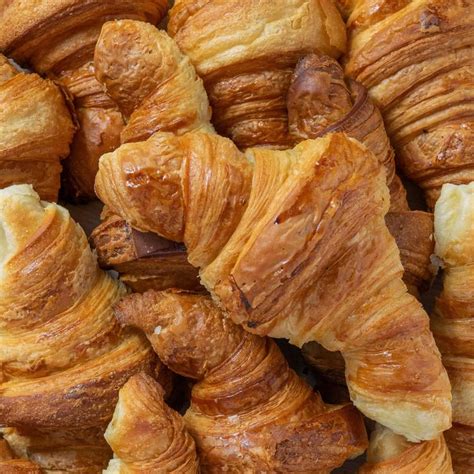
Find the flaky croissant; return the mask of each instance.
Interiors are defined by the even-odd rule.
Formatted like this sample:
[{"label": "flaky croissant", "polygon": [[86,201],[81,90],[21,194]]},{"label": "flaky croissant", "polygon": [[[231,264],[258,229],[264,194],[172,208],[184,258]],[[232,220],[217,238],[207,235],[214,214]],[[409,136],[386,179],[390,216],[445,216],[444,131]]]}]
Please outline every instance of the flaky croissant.
[{"label": "flaky croissant", "polygon": [[326,473],[342,464],[347,458],[356,456],[366,449],[367,440],[362,417],[352,405],[336,406],[325,405],[319,396],[291,369],[275,343],[270,339],[250,334],[223,317],[222,313],[208,296],[185,293],[148,291],[142,295],[134,294],[123,299],[116,307],[115,311],[120,323],[142,328],[155,349],[165,363],[174,371],[198,381],[192,389],[191,404],[184,417],[186,425],[196,442],[201,465],[205,472],[302,472]]},{"label": "flaky croissant", "polygon": [[433,206],[444,183],[468,183],[474,180],[474,37],[472,31],[474,5],[473,1],[457,0],[448,3],[444,0],[424,0],[387,2],[382,0],[338,0],[348,16],[349,44],[347,58],[346,73],[367,87],[382,112],[388,133],[396,149],[400,166],[406,175],[424,189],[428,205]]},{"label": "flaky croissant", "polygon": [[[121,135],[122,142],[138,141],[148,138],[158,130],[179,134],[194,130],[214,131],[210,121],[211,113],[205,89],[188,58],[182,54],[174,41],[167,34],[144,22],[128,20],[105,23],[95,49],[94,61],[97,78],[103,85],[122,111],[127,123]],[[200,286],[197,277],[197,270],[188,263],[185,248],[155,235],[134,229],[124,220],[108,212],[101,224],[92,232],[91,241],[99,256],[99,264],[104,268],[112,268],[120,273],[121,280],[137,292],[152,288],[160,290],[175,287],[196,291]]]},{"label": "flaky croissant", "polygon": [[[85,433],[103,431],[112,414],[119,389],[132,374],[144,370],[152,373],[157,366],[166,381],[167,371],[157,361],[146,340],[138,334],[122,330],[116,322],[111,307],[124,293],[124,287],[99,269],[82,230],[70,217],[66,209],[40,200],[30,186],[20,184],[0,191],[0,425],[17,428],[19,436],[34,436],[33,445],[48,443],[51,437],[64,452],[70,449],[62,444],[65,439],[78,439],[78,450],[87,445]],[[109,456],[107,450],[103,450],[105,463]],[[100,464],[88,472],[100,471]]]},{"label": "flaky croissant", "polygon": [[164,392],[160,385],[152,378],[144,373],[140,373],[131,377],[119,392],[119,399],[112,419],[105,433],[105,438],[115,453],[104,473],[108,474],[157,473],[199,473],[199,465],[194,441],[187,431],[181,416],[166,405],[164,401]]},{"label": "flaky croissant", "polygon": [[73,197],[86,198],[95,198],[93,186],[99,157],[104,153],[112,150],[120,144],[119,137],[123,124],[123,119],[116,105],[104,92],[94,76],[93,51],[103,23],[109,20],[123,18],[131,18],[156,22],[165,15],[168,5],[166,0],[91,0],[87,1],[77,0],[38,1],[34,0],[13,0],[7,2],[0,16],[0,50],[20,63],[29,65],[38,73],[45,74],[61,83],[72,95],[80,128],[74,140],[70,158],[65,161],[66,177],[69,192]]},{"label": "flaky croissant", "polygon": [[395,434],[386,428],[378,425],[372,434],[367,455],[367,461],[358,472],[362,474],[452,474],[453,472],[450,454],[443,435],[434,440],[421,442],[417,444],[408,442],[404,437]]},{"label": "flaky croissant", "polygon": [[13,67],[4,56],[0,55],[0,189],[14,184],[31,183],[43,200],[56,201],[60,185],[61,160],[69,154],[69,148],[75,129],[63,96],[58,88],[50,80],[44,80],[35,74],[26,74]]},{"label": "flaky croissant", "polygon": [[134,226],[186,244],[189,261],[200,269],[201,281],[237,324],[256,334],[283,337],[300,346],[309,341],[317,341],[330,351],[341,351],[346,361],[346,377],[352,400],[363,413],[411,440],[432,439],[450,426],[450,385],[429,327],[429,319],[416,299],[409,294],[401,279],[402,271],[398,250],[384,223],[389,200],[384,173],[376,159],[364,146],[342,134],[330,134],[321,139],[304,141],[291,150],[279,151],[256,148],[241,154],[232,142],[216,135],[191,133],[180,136],[158,133],[145,142],[122,145],[118,150],[101,158],[95,187],[102,201]]},{"label": "flaky croissant", "polygon": [[456,473],[468,473],[474,471],[474,181],[468,185],[460,185],[444,184],[435,207],[435,224],[436,254],[444,263],[444,288],[437,300],[431,320],[431,326],[442,355],[444,364],[449,374],[453,391],[453,427],[447,434],[447,439],[452,455]]},{"label": "flaky croissant", "polygon": [[202,81],[197,75],[188,57],[182,54],[176,44],[166,33],[147,23],[130,20],[121,20],[104,24],[95,49],[94,61],[96,77],[105,87],[108,94],[116,102],[126,119],[127,124],[121,134],[122,143],[145,140],[157,131],[162,131],[180,134],[193,130],[214,131],[210,123],[211,111]]},{"label": "flaky croissant", "polygon": [[241,148],[260,145],[288,148],[294,143],[288,132],[286,96],[295,64],[301,56],[318,50],[333,57],[338,57],[345,51],[346,35],[343,21],[333,2],[329,0],[285,0],[277,2],[270,0],[256,1],[250,0],[215,0],[211,1],[177,0],[170,12],[168,31],[174,38],[183,52],[189,56],[205,84],[213,110],[214,124],[219,133],[229,137]]},{"label": "flaky croissant", "polygon": [[137,231],[123,219],[117,216],[111,215],[94,229],[90,237],[91,244],[96,250],[100,267],[108,269],[112,268],[120,274],[120,280],[133,290],[142,293],[148,289],[164,290],[170,288],[178,288],[197,291],[202,289],[198,277],[198,270],[189,264],[185,247],[181,244],[167,240],[153,233]]},{"label": "flaky croissant", "polygon": [[416,294],[421,283],[433,277],[430,268],[430,258],[434,250],[433,231],[433,214],[417,211],[410,211],[406,199],[406,192],[399,178],[395,173],[394,153],[389,141],[380,112],[369,97],[365,88],[355,81],[345,79],[342,68],[337,61],[330,57],[317,53],[302,58],[297,65],[289,88],[287,102],[290,133],[296,142],[309,138],[316,138],[331,132],[341,131],[365,144],[385,167],[390,194],[390,211],[386,216],[386,223],[399,248],[404,269],[404,280],[411,293]]}]

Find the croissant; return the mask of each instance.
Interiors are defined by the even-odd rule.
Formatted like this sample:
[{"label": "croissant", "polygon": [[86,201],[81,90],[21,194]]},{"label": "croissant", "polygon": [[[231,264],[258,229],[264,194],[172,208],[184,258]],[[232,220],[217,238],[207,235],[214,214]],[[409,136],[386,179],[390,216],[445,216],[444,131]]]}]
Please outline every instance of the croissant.
[{"label": "croissant", "polygon": [[404,269],[404,280],[410,292],[416,295],[422,282],[431,279],[430,260],[434,248],[433,235],[433,219],[432,214],[419,211],[409,211],[404,187],[395,172],[394,152],[389,142],[381,115],[373,103],[362,85],[352,80],[345,80],[342,68],[336,60],[322,54],[312,54],[301,59],[297,65],[288,92],[288,114],[290,134],[298,141],[323,136],[329,132],[342,131],[365,144],[385,167],[391,198],[390,212],[386,216],[386,223],[399,248]]},{"label": "croissant", "polygon": [[449,3],[443,0],[425,0],[389,2],[376,2],[365,0],[339,0],[343,11],[348,15],[349,46],[346,62],[346,73],[369,89],[371,96],[382,112],[388,133],[397,153],[398,163],[404,173],[424,190],[428,206],[433,206],[444,183],[468,183],[474,180],[474,100],[474,37],[472,33],[472,21],[474,14],[474,5],[472,1],[456,0]]},{"label": "croissant", "polygon": [[424,442],[416,444],[408,442],[404,437],[395,434],[386,428],[378,425],[372,434],[367,455],[367,463],[363,465],[359,472],[361,474],[434,474],[452,474],[453,472],[450,454],[443,435],[434,440]]},{"label": "croissant", "polygon": [[41,474],[42,472],[38,466],[34,463],[30,461],[22,459],[17,459],[14,454],[11,450],[8,444],[5,439],[0,439],[0,469],[3,474]]},{"label": "croissant", "polygon": [[[165,33],[146,23],[132,20],[105,22],[95,49],[94,63],[97,78],[117,104],[128,122],[121,135],[122,142],[139,141],[147,138],[158,130],[179,134],[194,130],[214,131],[210,122],[211,111],[205,89],[188,58],[182,54],[174,41]],[[188,263],[185,247],[158,237],[154,234],[141,232],[133,228],[124,220],[110,213],[91,234],[91,244],[97,251],[101,268],[112,268],[120,273],[121,280],[137,292],[152,288],[160,290],[175,287],[197,291],[200,287],[196,269]]]},{"label": "croissant", "polygon": [[363,452],[368,444],[362,417],[352,405],[336,406],[325,405],[317,393],[290,369],[282,353],[271,339],[250,334],[223,317],[221,312],[208,296],[169,291],[165,292],[149,291],[143,294],[133,294],[123,299],[114,309],[121,324],[135,326],[144,330],[155,350],[169,368],[182,375],[199,380],[192,389],[191,404],[184,417],[187,428],[196,442],[201,465],[204,472],[222,472],[226,470],[238,472],[329,472],[350,457],[354,457]]},{"label": "croissant", "polygon": [[120,280],[133,290],[137,292],[143,292],[149,289],[163,290],[169,288],[177,287],[182,289],[199,291],[202,287],[199,282],[197,269],[189,264],[185,247],[181,244],[167,240],[149,232],[140,232],[133,228],[124,220],[116,216],[110,216],[94,229],[90,237],[91,244],[97,252],[99,266],[106,269],[112,268],[120,274]]},{"label": "croissant", "polygon": [[319,51],[332,57],[338,57],[345,51],[346,37],[344,23],[333,2],[329,0],[284,0],[277,2],[266,0],[256,2],[252,0],[216,0],[210,1],[178,0],[169,13],[168,31],[183,52],[188,55],[205,84],[213,111],[214,125],[219,133],[230,138],[241,148],[264,145],[280,148],[291,148],[293,141],[288,130],[288,120],[286,106],[286,97],[292,74],[298,59],[309,53]]},{"label": "croissant", "polygon": [[185,244],[190,262],[200,269],[201,281],[234,321],[255,334],[286,338],[298,346],[310,341],[317,341],[330,351],[341,351],[346,361],[346,378],[353,402],[363,413],[411,440],[433,439],[450,426],[450,385],[429,327],[429,319],[416,299],[409,294],[401,279],[402,271],[398,250],[384,223],[389,200],[384,173],[373,154],[357,142],[341,134],[330,134],[317,140],[308,140],[287,151],[252,149],[243,154],[227,139],[212,134],[192,133],[178,136],[158,132],[145,142],[127,144],[101,158],[96,183],[97,196],[114,212],[136,227]]},{"label": "croissant", "polygon": [[180,134],[193,130],[214,131],[210,123],[211,111],[202,81],[197,75],[188,57],[182,54],[174,41],[164,32],[147,23],[129,20],[104,23],[95,49],[94,62],[96,76],[99,82],[104,85],[108,94],[118,105],[127,121],[121,135],[122,143],[145,140],[157,131],[163,131]]},{"label": "croissant", "polygon": [[114,451],[114,458],[110,460],[108,467],[104,472],[108,474],[119,473],[199,473],[199,465],[194,441],[188,433],[180,415],[167,406],[164,401],[164,392],[160,385],[152,378],[144,373],[140,373],[131,377],[119,392],[119,399],[112,419],[105,433],[105,438]]},{"label": "croissant", "polygon": [[436,303],[431,320],[432,330],[443,357],[443,362],[449,374],[453,391],[453,428],[447,434],[447,439],[452,455],[456,473],[465,473],[472,472],[474,468],[474,182],[467,185],[444,184],[435,207],[435,224],[436,254],[444,263],[444,288]]},{"label": "croissant", "polygon": [[4,5],[0,21],[0,50],[21,64],[26,64],[41,74],[45,74],[61,83],[72,95],[80,128],[74,139],[70,157],[65,161],[66,183],[71,197],[90,199],[95,197],[93,186],[98,160],[103,153],[113,150],[120,144],[120,133],[123,126],[123,119],[116,105],[104,92],[94,76],[93,51],[103,23],[112,19],[131,18],[157,22],[165,15],[168,5],[167,0],[90,0],[86,2],[79,0],[40,1],[32,0],[11,0]]},{"label": "croissant", "polygon": [[[38,451],[42,459],[45,445],[57,451],[48,462],[54,465],[70,462],[75,465],[88,456],[69,454],[74,450],[83,452],[91,445],[102,453],[100,462],[86,472],[99,472],[110,456],[108,451],[96,445],[97,431],[102,433],[112,414],[119,389],[132,374],[143,370],[149,373],[156,373],[165,385],[169,383],[169,373],[156,359],[147,342],[140,334],[122,330],[114,319],[111,306],[125,293],[124,287],[99,269],[82,230],[70,217],[66,209],[41,200],[29,185],[19,185],[0,190],[0,340],[0,425],[13,427],[22,441],[10,444],[30,445],[29,452]],[[89,430],[94,436],[94,441],[88,441],[86,434]]]},{"label": "croissant", "polygon": [[69,154],[69,148],[74,132],[74,126],[70,114],[60,90],[50,81],[41,79],[38,75],[19,72],[4,56],[0,54],[0,129],[0,189],[15,184],[27,183],[32,184],[43,200],[56,201],[60,185],[61,160]]}]

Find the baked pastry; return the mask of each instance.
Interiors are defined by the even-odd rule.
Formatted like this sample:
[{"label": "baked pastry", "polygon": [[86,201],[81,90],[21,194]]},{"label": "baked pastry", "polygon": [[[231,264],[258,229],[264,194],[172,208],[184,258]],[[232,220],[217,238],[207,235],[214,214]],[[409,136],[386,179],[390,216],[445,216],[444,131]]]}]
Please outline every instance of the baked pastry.
[{"label": "baked pastry", "polygon": [[[167,34],[144,22],[128,20],[105,23],[95,49],[94,61],[97,78],[117,104],[128,122],[121,135],[122,142],[144,140],[159,130],[179,134],[194,130],[214,131],[210,121],[211,111],[203,84],[187,57],[182,54],[174,41]],[[186,248],[150,233],[145,233],[133,228],[124,220],[108,212],[101,224],[92,232],[91,243],[97,251],[101,267],[114,269],[119,273],[122,281],[137,292],[152,288],[159,290],[175,287],[191,290],[202,290],[197,275],[197,270],[187,262]]]},{"label": "baked pastry", "polygon": [[328,133],[341,131],[358,140],[369,148],[385,168],[391,196],[391,211],[409,211],[406,199],[406,192],[395,170],[394,153],[389,141],[380,112],[369,97],[365,88],[355,81],[344,78],[343,69],[335,59],[319,53],[305,56],[297,63],[288,92],[287,99],[289,130],[296,143],[306,139],[321,137]]},{"label": "baked pastry", "polygon": [[120,280],[134,291],[143,292],[149,289],[163,290],[170,288],[178,288],[198,291],[203,290],[200,284],[198,276],[198,270],[188,263],[186,250],[183,244],[170,241],[150,232],[140,232],[133,228],[123,219],[117,216],[110,215],[98,226],[94,229],[90,237],[91,245],[96,249],[99,266],[105,269],[112,269],[120,273]]},{"label": "baked pastry", "polygon": [[365,88],[356,81],[345,79],[342,68],[337,61],[330,57],[318,53],[309,55],[301,59],[297,65],[288,92],[287,104],[290,133],[296,142],[306,139],[320,137],[330,132],[341,131],[365,144],[385,167],[390,194],[390,211],[386,216],[386,223],[400,250],[402,263],[405,270],[404,279],[410,292],[417,296],[419,285],[432,278],[430,258],[434,250],[433,231],[433,214],[420,211],[410,211],[407,203],[405,190],[399,178],[395,173],[394,153],[389,141],[380,112],[369,97]]},{"label": "baked pastry", "polygon": [[273,340],[252,335],[225,318],[209,296],[169,291],[165,292],[149,291],[143,294],[129,295],[116,305],[115,310],[118,319],[122,324],[135,326],[144,330],[155,350],[168,367],[179,374],[198,380],[192,389],[191,404],[184,417],[187,428],[195,440],[203,472],[219,473],[226,470],[244,472],[303,472],[326,473],[340,465],[347,459],[362,453],[368,444],[362,417],[352,405],[337,406],[325,405],[317,393],[293,371]]},{"label": "baked pastry", "polygon": [[417,444],[408,442],[404,437],[395,434],[386,428],[378,425],[371,436],[369,447],[367,454],[367,461],[358,472],[362,474],[434,474],[452,474],[453,472],[450,454],[443,435],[434,440],[422,442]]},{"label": "baked pastry", "polygon": [[199,472],[199,464],[194,441],[187,431],[181,416],[166,405],[164,401],[164,391],[154,379],[143,373],[131,377],[119,392],[119,399],[112,419],[105,433],[105,437],[114,452],[114,458],[110,460],[108,468],[103,472],[107,474],[124,473],[177,473],[190,474]]},{"label": "baked pastry", "polygon": [[336,58],[346,50],[346,33],[343,21],[332,0],[309,0],[291,1],[215,0],[211,1],[177,0],[169,13],[168,31],[183,52],[188,55],[205,84],[213,110],[213,121],[218,132],[231,138],[241,148],[264,145],[281,148],[290,148],[293,142],[288,132],[286,97],[294,67],[301,56],[318,51]]},{"label": "baked pastry", "polygon": [[157,131],[162,131],[180,134],[193,130],[214,131],[210,123],[211,111],[202,81],[197,75],[188,57],[182,54],[176,44],[166,33],[147,23],[130,20],[122,20],[104,23],[95,49],[94,62],[96,77],[119,107],[126,120],[127,124],[121,134],[122,143],[145,140]]},{"label": "baked pastry", "polygon": [[443,362],[449,374],[453,391],[453,428],[447,434],[447,439],[451,452],[456,473],[465,473],[472,472],[474,468],[474,181],[468,185],[459,185],[445,184],[435,207],[435,224],[436,254],[444,263],[444,288],[437,300],[431,320],[432,330],[443,357]]},{"label": "baked pastry", "polygon": [[5,3],[0,20],[0,51],[16,60],[19,64],[27,65],[40,74],[45,74],[63,85],[73,97],[77,118],[80,128],[74,140],[69,159],[64,162],[67,189],[71,197],[76,198],[91,199],[95,197],[93,186],[99,157],[104,153],[112,150],[120,144],[119,137],[123,124],[122,116],[114,103],[104,92],[94,76],[93,51],[103,23],[111,19],[130,18],[145,20],[155,23],[165,15],[168,5],[167,0],[90,0],[86,2],[79,0],[12,0]]},{"label": "baked pastry", "polygon": [[468,183],[474,180],[474,56],[472,26],[474,14],[474,5],[472,1],[456,0],[450,3],[443,0],[426,0],[387,2],[363,0],[338,0],[348,17],[349,45],[346,64],[346,73],[369,89],[371,96],[381,110],[388,133],[397,153],[398,163],[405,174],[423,188],[429,206],[433,206],[444,183]]},{"label": "baked pastry", "polygon": [[0,54],[0,131],[0,189],[15,184],[27,183],[32,184],[43,200],[56,201],[60,185],[61,160],[69,154],[69,146],[72,140],[75,128],[64,98],[59,89],[51,81],[42,79],[38,75],[21,72],[8,62],[7,58]]},{"label": "baked pastry", "polygon": [[28,460],[21,459],[17,459],[14,454],[11,450],[8,444],[5,439],[0,439],[0,469],[3,474],[41,474],[42,472],[38,465]]},{"label": "baked pastry", "polygon": [[[101,446],[96,444],[97,432],[103,432],[113,412],[119,389],[132,374],[143,370],[157,375],[165,386],[169,380],[169,373],[156,359],[146,339],[134,332],[122,330],[115,320],[111,307],[125,292],[124,287],[99,269],[82,230],[70,217],[68,211],[60,206],[42,201],[29,185],[19,185],[0,190],[0,362],[0,425],[16,428],[16,442],[8,439],[13,448],[17,445],[29,446],[29,452],[39,452],[38,464],[47,446],[56,453],[47,453],[48,462],[55,466],[70,462],[76,467],[87,457],[69,454],[76,449],[84,453],[84,445]],[[102,457],[93,470],[88,463],[88,472],[99,472],[110,456],[107,449],[102,449]],[[89,435],[94,441],[86,441]]]},{"label": "baked pastry", "polygon": [[416,299],[409,294],[401,279],[403,271],[397,247],[384,223],[389,201],[384,172],[374,155],[356,141],[338,133],[300,143],[293,150],[280,151],[257,148],[241,153],[230,140],[212,134],[192,133],[178,136],[158,132],[145,142],[127,144],[101,158],[96,183],[97,193],[103,202],[133,226],[185,244],[190,262],[200,269],[201,281],[234,321],[252,333],[286,338],[298,346],[315,340],[331,351],[341,351],[346,363],[346,378],[353,402],[363,413],[411,440],[433,439],[450,426],[450,385],[429,327],[429,319]]}]

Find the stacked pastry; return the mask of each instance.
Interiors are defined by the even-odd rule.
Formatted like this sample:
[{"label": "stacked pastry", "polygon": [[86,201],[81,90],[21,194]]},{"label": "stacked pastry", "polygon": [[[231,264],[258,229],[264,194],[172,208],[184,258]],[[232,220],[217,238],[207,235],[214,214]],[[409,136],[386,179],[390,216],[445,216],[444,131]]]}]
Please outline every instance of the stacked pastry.
[{"label": "stacked pastry", "polygon": [[74,126],[64,98],[59,89],[51,81],[41,79],[37,74],[27,74],[16,69],[4,56],[0,54],[0,189],[10,185],[25,183],[32,184],[43,199],[53,201],[57,199],[60,186],[61,160],[69,154],[69,148],[74,132]]},{"label": "stacked pastry", "polygon": [[94,197],[94,179],[97,169],[97,161],[103,153],[113,150],[120,143],[119,138],[123,123],[123,119],[116,105],[104,92],[94,76],[93,56],[94,48],[103,23],[114,18],[133,18],[155,23],[165,16],[168,5],[166,0],[141,0],[137,1],[123,0],[59,0],[55,1],[13,0],[0,4],[0,51],[24,65],[59,82],[70,94],[74,101],[76,117],[80,127],[74,139],[69,159],[65,161],[67,186],[70,197],[90,199]]},{"label": "stacked pastry", "polygon": [[443,0],[425,0],[390,2],[375,2],[367,0],[338,0],[347,17],[349,40],[346,68],[346,73],[367,87],[383,114],[388,133],[397,152],[399,163],[405,174],[423,188],[428,204],[433,206],[444,183],[466,184],[474,180],[474,36],[472,30],[474,5],[472,1],[456,0],[448,3]]},{"label": "stacked pastry", "polygon": [[99,269],[82,230],[62,207],[42,202],[30,186],[21,184],[0,191],[0,425],[10,427],[3,433],[16,453],[26,455],[48,470],[75,470],[79,472],[99,472],[109,455],[103,440],[102,433],[112,413],[119,389],[131,374],[144,370],[150,373],[163,373],[162,382],[166,384],[166,371],[159,365],[141,334],[121,330],[113,317],[112,306],[124,293],[124,287]]},{"label": "stacked pastry", "polygon": [[196,441],[201,466],[204,472],[222,472],[227,469],[239,472],[329,472],[340,465],[348,458],[356,456],[365,450],[367,441],[362,417],[352,405],[336,406],[325,405],[318,395],[290,368],[275,343],[270,339],[252,335],[227,320],[208,296],[171,292],[150,292],[140,295],[131,295],[117,305],[116,312],[120,323],[139,327],[144,331],[162,360],[177,373],[198,380],[192,391],[191,404],[184,418],[187,426]]},{"label": "stacked pastry", "polygon": [[436,252],[444,264],[444,289],[437,300],[432,320],[432,329],[443,356],[443,362],[448,371],[453,389],[453,428],[446,433],[448,444],[451,450],[456,473],[468,473],[474,471],[474,287],[474,182],[467,185],[444,184],[435,208],[435,222]]}]

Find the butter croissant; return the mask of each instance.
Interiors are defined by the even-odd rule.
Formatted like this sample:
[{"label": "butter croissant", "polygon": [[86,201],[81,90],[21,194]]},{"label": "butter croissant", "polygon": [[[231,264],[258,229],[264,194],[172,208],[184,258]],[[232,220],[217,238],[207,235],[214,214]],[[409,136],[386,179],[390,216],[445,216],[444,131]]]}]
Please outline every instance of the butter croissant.
[{"label": "butter croissant", "polygon": [[409,211],[404,187],[395,172],[394,153],[389,141],[380,112],[369,97],[365,88],[356,81],[345,79],[342,67],[333,58],[317,53],[302,58],[297,65],[288,92],[288,116],[290,133],[296,141],[323,136],[327,133],[341,131],[365,144],[385,167],[391,200],[390,211],[386,216],[386,223],[400,250],[402,262],[405,271],[404,280],[411,293],[416,295],[422,282],[431,279],[430,260],[434,248],[433,233],[433,214],[417,211]]},{"label": "butter croissant", "polygon": [[[28,184],[0,189],[0,424],[18,429],[14,434],[25,439],[17,444],[27,445],[30,452],[56,449],[56,454],[48,457],[48,463],[61,462],[61,452],[73,459],[82,457],[67,454],[75,449],[83,452],[88,443],[86,433],[97,438],[96,433],[104,429],[112,414],[119,389],[132,374],[143,370],[152,373],[159,369],[165,383],[169,375],[157,361],[146,340],[137,333],[122,330],[116,322],[111,307],[125,292],[124,287],[99,269],[82,230],[70,217],[67,210],[57,205],[43,202]],[[104,463],[109,458],[108,452],[98,446]],[[98,472],[102,466],[98,464],[88,472]],[[64,444],[69,438],[74,445]]]},{"label": "butter croissant", "polygon": [[211,111],[202,81],[197,75],[188,57],[182,54],[174,41],[164,32],[147,23],[130,20],[122,20],[104,24],[95,49],[94,62],[96,77],[105,87],[108,94],[117,103],[127,122],[121,134],[122,143],[145,140],[158,130],[179,134],[194,130],[214,131],[210,123]]},{"label": "butter croissant", "polygon": [[191,404],[184,417],[186,425],[196,442],[201,465],[204,472],[300,472],[326,473],[342,464],[347,458],[356,456],[366,450],[367,440],[362,417],[352,405],[337,406],[325,405],[317,393],[290,368],[274,341],[250,334],[224,317],[210,297],[186,293],[149,291],[143,294],[131,294],[116,305],[116,315],[122,324],[142,328],[162,360],[175,372],[197,380],[192,390]]},{"label": "butter croissant", "polygon": [[281,148],[290,148],[293,142],[288,130],[286,95],[295,65],[301,56],[318,51],[336,58],[345,51],[346,37],[344,23],[332,0],[283,0],[276,2],[272,0],[215,0],[211,1],[177,0],[169,14],[168,32],[176,41],[183,52],[189,56],[199,75],[204,81],[213,110],[214,124],[218,132],[231,138],[241,148],[264,145]]},{"label": "butter croissant", "polygon": [[154,379],[143,373],[131,377],[119,392],[119,399],[112,419],[105,433],[105,437],[114,452],[114,458],[110,460],[108,467],[104,472],[105,474],[150,473],[177,473],[190,474],[199,472],[199,464],[194,441],[187,431],[181,416],[166,405],[164,401],[164,391]]},{"label": "butter croissant", "polygon": [[5,57],[0,55],[0,189],[14,184],[31,183],[43,200],[56,201],[60,185],[61,160],[69,154],[69,148],[75,129],[63,96],[58,88],[50,80],[44,80],[37,75],[21,72],[11,65]]},{"label": "butter croissant", "polygon": [[[122,142],[139,141],[147,138],[157,131],[164,131],[180,134],[193,130],[214,131],[210,122],[211,112],[205,89],[188,58],[182,54],[174,41],[167,34],[144,22],[128,20],[105,23],[95,48],[94,62],[97,78],[117,104],[128,122],[121,135]],[[104,268],[112,268],[120,273],[121,280],[137,292],[152,288],[161,289],[176,287],[192,290],[200,289],[196,269],[188,263],[185,247],[152,234],[141,232],[122,219],[109,213],[101,224],[92,232],[91,241],[97,251],[100,265]]]},{"label": "butter croissant", "polygon": [[386,428],[382,427],[378,425],[372,434],[367,455],[367,461],[358,472],[362,474],[452,474],[453,472],[450,454],[443,435],[434,440],[421,442],[417,444],[408,442],[404,437],[395,434]]},{"label": "butter croissant", "polygon": [[443,0],[422,0],[389,2],[365,0],[339,0],[348,17],[349,45],[346,63],[346,73],[368,88],[372,97],[381,110],[389,136],[396,149],[400,167],[407,176],[423,188],[428,204],[433,206],[444,183],[468,183],[474,180],[474,37],[472,31],[474,5],[472,1],[458,0],[447,2]]},{"label": "butter croissant", "polygon": [[443,362],[449,374],[453,391],[453,427],[446,435],[451,452],[456,473],[466,473],[474,471],[474,182],[467,185],[444,184],[435,207],[435,224],[436,254],[444,262],[444,288],[437,300],[431,320],[432,330],[443,357]]},{"label": "butter croissant", "polygon": [[309,341],[317,341],[330,351],[341,351],[346,361],[346,378],[353,402],[365,414],[411,440],[433,439],[450,426],[451,415],[449,382],[429,327],[429,319],[416,299],[408,294],[401,278],[403,272],[397,247],[383,222],[389,200],[384,173],[375,157],[365,147],[341,134],[330,134],[317,140],[304,141],[291,150],[279,151],[256,148],[241,154],[232,142],[216,135],[191,133],[180,136],[157,133],[145,142],[127,144],[101,158],[96,187],[99,197],[115,212],[136,227],[185,244],[190,262],[200,268],[201,281],[237,324],[256,334],[283,337],[300,346]]},{"label": "butter croissant", "polygon": [[94,47],[100,33],[102,24],[111,19],[130,18],[145,20],[155,23],[165,15],[168,5],[167,0],[93,0],[85,2],[81,0],[13,0],[6,3],[0,16],[0,51],[13,58],[21,64],[26,64],[36,71],[60,82],[72,95],[80,128],[75,137],[69,159],[65,161],[66,180],[69,194],[73,197],[90,199],[95,197],[93,186],[99,157],[104,153],[112,150],[120,144],[119,136],[123,125],[123,119],[116,105],[104,92],[94,76],[93,55]]}]

